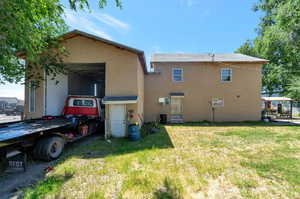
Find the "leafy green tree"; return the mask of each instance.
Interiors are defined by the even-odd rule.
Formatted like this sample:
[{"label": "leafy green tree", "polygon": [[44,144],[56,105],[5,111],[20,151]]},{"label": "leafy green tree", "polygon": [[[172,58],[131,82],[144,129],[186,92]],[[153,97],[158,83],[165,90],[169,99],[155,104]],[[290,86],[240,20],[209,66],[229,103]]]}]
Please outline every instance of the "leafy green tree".
[{"label": "leafy green tree", "polygon": [[258,56],[257,52],[255,51],[253,42],[249,40],[246,40],[246,41],[241,47],[236,50],[236,52],[241,52],[239,53],[245,54],[250,56],[254,56],[254,57]]},{"label": "leafy green tree", "polygon": [[270,95],[276,92],[283,94],[288,94],[293,91],[289,88],[293,83],[294,81],[298,81],[298,77],[300,76],[300,0],[259,0],[259,3],[254,7],[254,11],[261,11],[265,14],[261,19],[258,29],[258,36],[251,42],[247,41],[236,51],[248,55],[255,55],[269,60],[271,62],[263,66],[263,90],[269,93]]},{"label": "leafy green tree", "polygon": [[[13,83],[23,82],[25,73],[41,78],[42,76],[41,71],[46,71],[47,74],[51,74],[54,76],[58,73],[63,72],[63,66],[62,59],[67,53],[60,44],[58,36],[68,31],[68,28],[64,21],[64,5],[58,0],[0,0],[0,83],[10,82]],[[69,0],[69,7],[74,10],[81,9],[89,9],[89,0]],[[107,5],[107,0],[98,0],[100,9]],[[19,57],[22,56],[26,56],[26,62],[29,63],[26,68],[24,62]],[[122,7],[120,0],[114,0],[117,7]]]},{"label": "leafy green tree", "polygon": [[291,81],[291,82],[288,86],[288,93],[287,95],[293,99],[299,99],[300,95],[300,79],[298,76],[296,79],[295,77],[293,81]]}]

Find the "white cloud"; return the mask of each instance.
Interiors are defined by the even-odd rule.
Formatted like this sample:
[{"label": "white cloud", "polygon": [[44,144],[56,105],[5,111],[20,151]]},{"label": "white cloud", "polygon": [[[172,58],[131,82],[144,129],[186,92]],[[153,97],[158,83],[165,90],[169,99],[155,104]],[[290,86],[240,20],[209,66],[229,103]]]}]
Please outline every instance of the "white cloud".
[{"label": "white cloud", "polygon": [[107,39],[112,39],[111,35],[99,28],[99,25],[94,22],[94,20],[89,17],[88,14],[80,12],[76,12],[65,9],[65,19],[67,24],[73,28],[89,32],[97,35]]},{"label": "white cloud", "polygon": [[116,28],[114,29],[121,30],[128,31],[130,27],[129,24],[126,23],[107,14],[99,13],[92,13],[92,17],[93,16],[98,20],[110,26]]},{"label": "white cloud", "polygon": [[97,13],[93,11],[89,13],[89,12],[78,11],[76,12],[69,9],[65,9],[65,17],[66,23],[70,26],[75,29],[78,29],[92,33],[108,39],[109,39],[113,38],[105,31],[105,27],[102,26],[105,25],[113,28],[121,32],[126,32],[130,29],[130,25],[110,15],[102,13]]}]

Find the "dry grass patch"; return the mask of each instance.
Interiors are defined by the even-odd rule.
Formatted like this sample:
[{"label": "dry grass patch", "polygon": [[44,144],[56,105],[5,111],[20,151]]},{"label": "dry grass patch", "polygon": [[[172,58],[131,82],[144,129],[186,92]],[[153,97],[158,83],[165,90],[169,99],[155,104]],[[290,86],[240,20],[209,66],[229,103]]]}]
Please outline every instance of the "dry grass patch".
[{"label": "dry grass patch", "polygon": [[165,199],[226,198],[300,198],[300,127],[286,127],[261,123],[220,123],[216,124],[204,123],[193,123],[191,124],[161,126],[161,132],[145,136],[140,142],[131,142],[124,139],[113,139],[111,143],[99,140],[86,146],[77,148],[65,155],[46,179],[35,186],[25,190],[24,198],[30,199],[37,198],[116,198],[138,199],[143,198]]}]

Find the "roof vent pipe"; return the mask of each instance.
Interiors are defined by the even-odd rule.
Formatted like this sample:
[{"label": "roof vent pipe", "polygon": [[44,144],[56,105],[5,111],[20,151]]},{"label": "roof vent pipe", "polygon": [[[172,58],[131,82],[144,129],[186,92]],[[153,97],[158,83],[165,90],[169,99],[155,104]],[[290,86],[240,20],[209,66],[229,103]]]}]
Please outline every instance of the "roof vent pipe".
[{"label": "roof vent pipe", "polygon": [[211,58],[212,56],[212,62],[214,62],[215,54],[213,52]]}]

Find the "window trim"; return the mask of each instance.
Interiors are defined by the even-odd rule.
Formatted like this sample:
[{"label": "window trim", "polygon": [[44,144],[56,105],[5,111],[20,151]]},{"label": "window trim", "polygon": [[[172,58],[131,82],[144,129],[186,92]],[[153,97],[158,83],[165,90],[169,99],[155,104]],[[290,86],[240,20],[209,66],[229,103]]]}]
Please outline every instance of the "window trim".
[{"label": "window trim", "polygon": [[[183,71],[184,73],[183,68],[172,68],[172,81],[175,82],[184,82],[183,73]],[[174,71],[176,70],[181,70],[181,81],[178,81],[174,79]]]},{"label": "window trim", "polygon": [[[221,82],[225,82],[224,83],[228,82],[232,82],[233,78],[233,70],[230,68],[221,68],[220,74],[220,78]],[[230,80],[228,81],[224,81],[222,78],[223,69],[224,70],[230,70]]]},{"label": "window trim", "polygon": [[[28,89],[29,89],[28,95],[29,99],[29,104],[28,109],[29,107],[29,113],[33,113],[36,112],[36,90],[35,83],[32,79],[32,81],[30,81],[30,85]],[[33,95],[33,103],[31,103],[32,96]],[[33,90],[33,93],[32,92]]]}]

